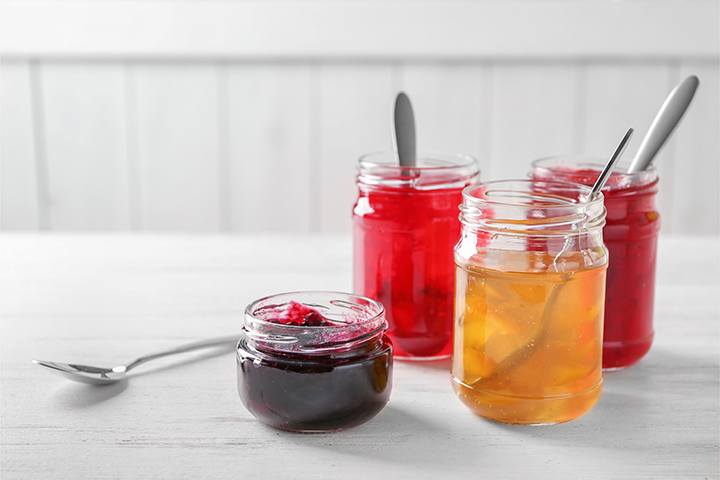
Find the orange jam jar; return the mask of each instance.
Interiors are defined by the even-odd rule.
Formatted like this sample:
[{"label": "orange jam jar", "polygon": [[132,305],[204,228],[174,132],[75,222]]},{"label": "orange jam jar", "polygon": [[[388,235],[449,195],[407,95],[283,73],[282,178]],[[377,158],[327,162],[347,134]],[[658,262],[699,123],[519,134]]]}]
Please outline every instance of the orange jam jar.
[{"label": "orange jam jar", "polygon": [[588,202],[590,187],[571,183],[533,180],[514,180],[483,183],[465,188],[461,209],[462,234],[455,250],[456,276],[452,383],[458,398],[478,416],[501,423],[520,425],[548,425],[570,421],[590,410],[600,396],[602,385],[602,347],[607,253],[602,237],[605,214],[602,194]]}]

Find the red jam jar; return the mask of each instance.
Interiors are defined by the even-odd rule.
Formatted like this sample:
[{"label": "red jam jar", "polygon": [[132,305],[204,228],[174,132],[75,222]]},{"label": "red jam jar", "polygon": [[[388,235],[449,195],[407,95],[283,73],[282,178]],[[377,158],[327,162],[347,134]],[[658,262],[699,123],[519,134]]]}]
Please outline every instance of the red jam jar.
[{"label": "red jam jar", "polygon": [[393,346],[385,334],[387,325],[383,306],[374,300],[357,295],[333,292],[293,292],[266,297],[249,304],[245,311],[245,321],[237,349],[237,385],[240,398],[247,409],[261,422],[278,429],[299,432],[320,432],[346,429],[366,422],[376,416],[388,402],[392,387]]},{"label": "red jam jar", "polygon": [[462,201],[462,189],[478,181],[479,171],[477,161],[471,156],[455,154],[435,154],[418,156],[416,167],[399,167],[396,154],[389,152],[365,155],[359,161],[357,180],[359,195],[353,211],[354,229],[354,289],[356,293],[376,299],[385,306],[389,327],[388,334],[392,340],[397,358],[415,360],[449,358],[452,352],[454,273],[453,248],[459,237],[461,227],[458,217],[458,207]]},{"label": "red jam jar", "polygon": [[[641,172],[628,174],[627,165],[616,168],[603,189],[607,211],[606,224],[603,230],[604,243],[609,251],[609,264],[607,272],[603,350],[603,369],[618,369],[635,364],[649,351],[654,337],[653,317],[657,243],[660,221],[656,200],[658,189],[658,173],[653,167]],[[567,181],[592,186],[595,182],[605,163],[602,158],[566,156],[541,159],[533,162],[531,176],[536,179]]]}]

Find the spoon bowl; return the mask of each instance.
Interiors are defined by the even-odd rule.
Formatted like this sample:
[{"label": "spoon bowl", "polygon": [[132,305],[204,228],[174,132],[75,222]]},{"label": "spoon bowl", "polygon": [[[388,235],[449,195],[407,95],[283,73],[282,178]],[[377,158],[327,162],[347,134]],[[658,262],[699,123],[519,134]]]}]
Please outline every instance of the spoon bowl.
[{"label": "spoon bowl", "polygon": [[106,385],[118,382],[124,379],[127,369],[123,366],[111,368],[102,368],[75,364],[71,364],[38,360],[33,360],[33,363],[47,368],[51,371],[66,377],[74,381],[94,385]]}]

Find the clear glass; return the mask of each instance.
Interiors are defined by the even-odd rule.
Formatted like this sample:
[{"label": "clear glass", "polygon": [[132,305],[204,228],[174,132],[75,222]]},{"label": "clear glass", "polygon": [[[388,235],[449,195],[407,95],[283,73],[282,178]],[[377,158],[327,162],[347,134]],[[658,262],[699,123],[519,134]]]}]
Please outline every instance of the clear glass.
[{"label": "clear glass", "polygon": [[[353,294],[333,292],[294,292],[270,296],[251,303],[245,310],[245,322],[237,350],[237,383],[239,396],[246,407],[259,421],[278,429],[301,432],[316,432],[342,430],[364,423],[376,416],[388,402],[392,385],[393,348],[391,342],[384,334],[387,328],[383,305],[371,299]],[[292,301],[313,309],[337,324],[332,326],[292,326],[272,322],[270,314],[281,310]]]},{"label": "clear glass", "polygon": [[[651,347],[654,335],[653,316],[657,243],[660,226],[660,217],[656,204],[656,197],[658,190],[658,178],[656,170],[652,167],[644,171],[631,174],[627,174],[627,165],[621,165],[616,168],[603,190],[607,212],[606,226],[603,233],[610,259],[607,275],[603,356],[603,368],[608,369],[619,369],[635,364],[646,355]],[[564,156],[541,159],[533,162],[531,177],[539,179],[552,179],[590,185],[594,183],[603,167],[603,158]]]},{"label": "clear glass", "polygon": [[464,189],[461,209],[462,235],[455,249],[456,276],[454,343],[452,374],[453,386],[460,400],[477,415],[501,423],[521,425],[545,425],[570,421],[588,411],[598,399],[602,386],[601,352],[603,312],[607,256],[601,233],[605,215],[601,196],[585,204],[591,188],[569,183],[517,180],[484,183]]},{"label": "clear glass", "polygon": [[423,360],[449,357],[452,350],[452,319],[454,276],[452,249],[460,233],[457,209],[462,200],[462,189],[477,182],[479,171],[476,159],[466,155],[440,154],[419,155],[416,168],[400,168],[395,153],[375,153],[360,158],[357,180],[359,195],[353,211],[354,229],[354,291],[380,301],[386,308],[389,327],[388,334],[393,340],[396,359]]}]

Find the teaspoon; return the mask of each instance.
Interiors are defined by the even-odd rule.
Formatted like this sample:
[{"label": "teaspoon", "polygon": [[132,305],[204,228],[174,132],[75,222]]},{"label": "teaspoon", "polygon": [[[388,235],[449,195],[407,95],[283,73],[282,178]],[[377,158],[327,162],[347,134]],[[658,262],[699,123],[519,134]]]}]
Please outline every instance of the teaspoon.
[{"label": "teaspoon", "polygon": [[32,360],[35,364],[45,367],[74,381],[95,385],[106,385],[118,382],[124,379],[128,371],[137,366],[148,361],[162,357],[210,347],[223,346],[235,346],[239,339],[239,335],[217,338],[180,346],[173,349],[140,357],[126,364],[110,368],[104,368],[91,366],[36,360]]}]

